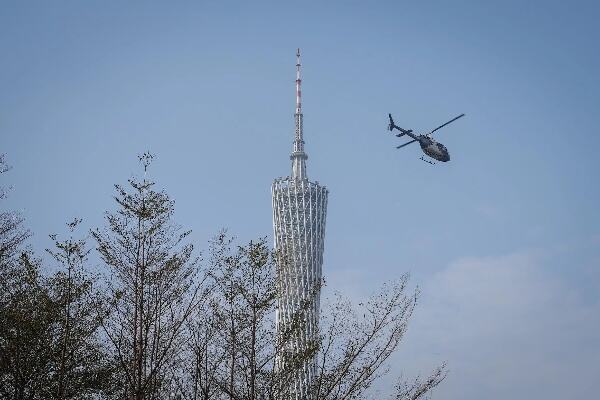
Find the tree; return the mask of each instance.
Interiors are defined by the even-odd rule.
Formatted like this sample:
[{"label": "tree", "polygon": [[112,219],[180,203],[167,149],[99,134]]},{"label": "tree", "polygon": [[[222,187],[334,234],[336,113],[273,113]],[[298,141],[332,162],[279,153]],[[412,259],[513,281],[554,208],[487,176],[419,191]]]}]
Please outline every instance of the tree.
[{"label": "tree", "polygon": [[[53,305],[40,275],[40,261],[33,258],[31,251],[24,244],[31,233],[22,226],[23,220],[21,215],[13,211],[1,211],[0,216],[0,397],[10,399],[44,399],[44,390],[48,385],[45,373],[49,364],[52,333],[51,328],[54,315]],[[11,169],[6,163],[4,155],[0,155],[0,175]],[[0,200],[5,199],[7,194],[4,188],[0,188]]]},{"label": "tree", "polygon": [[[418,290],[411,294],[405,294],[409,275],[405,274],[396,282],[384,285],[380,291],[371,296],[367,302],[359,304],[359,309],[354,308],[351,303],[338,296],[328,312],[322,314],[320,351],[318,357],[318,373],[314,383],[313,393],[315,399],[332,400],[357,399],[367,398],[369,389],[373,382],[387,372],[386,361],[397,348],[403,337],[417,302]],[[417,379],[409,384],[400,380],[396,388],[395,399],[415,400],[423,396],[444,379],[446,372],[444,363],[424,381]]]},{"label": "tree", "polygon": [[[55,249],[46,250],[58,264],[59,269],[48,281],[49,294],[55,306],[56,328],[52,343],[54,350],[53,367],[49,374],[51,381],[50,399],[64,400],[71,399],[87,399],[92,395],[111,391],[109,386],[111,369],[104,350],[101,345],[98,334],[100,325],[96,314],[101,305],[101,299],[95,287],[96,278],[85,270],[89,251],[86,246],[86,240],[71,237],[60,242],[55,235],[49,235],[55,243]],[[80,223],[81,219],[75,219],[66,225],[72,234]]]},{"label": "tree", "polygon": [[[222,231],[210,244],[207,286],[211,294],[204,306],[199,309],[188,332],[190,338],[185,367],[178,373],[181,378],[180,393],[182,398],[192,400],[227,399],[231,400],[246,399],[281,399],[289,388],[288,382],[291,375],[292,363],[285,369],[276,369],[276,360],[290,340],[295,337],[291,329],[284,335],[275,333],[274,319],[276,292],[274,257],[265,240],[251,241],[246,245],[233,248],[231,239]],[[296,324],[295,334],[302,328],[302,324]]]},{"label": "tree", "polygon": [[[165,192],[154,190],[154,183],[145,178],[141,180],[129,179],[129,189],[116,184],[118,211],[105,215],[108,225],[106,229],[91,232],[97,243],[97,249],[112,279],[107,282],[106,309],[101,319],[103,329],[117,366],[119,385],[124,389],[120,397],[133,400],[170,398],[174,389],[173,365],[183,345],[183,331],[186,323],[199,303],[201,283],[196,281],[198,261],[193,255],[193,245],[182,243],[191,231],[183,231],[171,221],[174,210],[174,203]],[[140,157],[145,175],[152,156],[147,153]]]},{"label": "tree", "polygon": [[97,336],[98,325],[96,315],[98,300],[93,291],[93,280],[82,271],[86,253],[84,241],[70,239],[61,242],[56,240],[56,250],[49,251],[62,268],[48,278],[40,273],[42,265],[40,260],[34,259],[28,251],[21,253],[13,273],[0,309],[0,397],[14,400],[61,399],[87,399],[104,391],[110,372]]},{"label": "tree", "polygon": [[53,349],[55,331],[56,311],[55,306],[40,274],[40,265],[39,260],[31,259],[28,253],[23,252],[16,263],[15,273],[11,277],[10,285],[6,285],[9,291],[3,295],[4,299],[0,308],[0,398],[19,400],[42,400],[50,397],[52,383],[48,373],[52,370]]},{"label": "tree", "polygon": [[214,289],[208,316],[215,329],[214,339],[221,351],[218,357],[215,379],[222,398],[235,399],[248,399],[267,398],[274,389],[273,375],[275,338],[273,322],[273,316],[275,297],[275,284],[272,272],[273,260],[264,239],[241,246],[234,251],[230,248],[231,240],[221,233],[211,244],[211,261],[209,273]]},{"label": "tree", "polygon": [[[0,211],[0,302],[6,301],[5,295],[8,295],[8,287],[14,277],[21,253],[30,251],[25,247],[25,243],[30,234],[30,232],[22,226],[24,219],[20,214],[14,211]],[[6,162],[4,154],[0,154],[0,176],[8,171],[12,168]],[[0,201],[6,199],[7,191],[0,185]]]},{"label": "tree", "polygon": [[[264,239],[233,249],[231,240],[221,233],[211,244],[208,270],[212,291],[209,306],[196,316],[190,334],[189,362],[183,363],[191,369],[178,373],[181,378],[181,397],[185,399],[284,400],[297,398],[290,386],[297,369],[315,356],[318,366],[311,390],[311,398],[320,400],[367,399],[373,382],[387,372],[386,361],[399,345],[416,304],[418,293],[406,294],[408,276],[404,275],[398,282],[385,286],[357,309],[340,296],[332,305],[322,311],[321,334],[314,348],[304,353],[287,354],[288,345],[303,331],[303,310],[312,305],[307,303],[297,314],[291,324],[276,333],[273,325],[277,293],[275,259]],[[445,368],[442,364],[424,380],[416,379],[410,382],[399,380],[393,397],[399,400],[415,400],[424,396],[445,378]],[[286,363],[278,363],[277,359],[286,359]]]}]

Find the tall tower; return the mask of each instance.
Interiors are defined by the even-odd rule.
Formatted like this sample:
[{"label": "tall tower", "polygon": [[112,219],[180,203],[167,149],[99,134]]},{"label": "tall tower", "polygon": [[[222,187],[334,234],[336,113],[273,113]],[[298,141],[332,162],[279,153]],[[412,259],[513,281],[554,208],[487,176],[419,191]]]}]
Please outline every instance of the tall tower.
[{"label": "tall tower", "polygon": [[[292,340],[285,345],[285,353],[298,354],[307,350],[317,340],[319,315],[326,214],[328,190],[317,182],[310,182],[307,177],[306,162],[308,157],[304,151],[302,106],[301,101],[301,79],[300,48],[297,52],[296,80],[295,138],[290,158],[292,162],[292,176],[275,179],[272,186],[273,224],[274,228],[275,246],[278,255],[277,264],[277,276],[278,292],[276,318],[276,327],[278,334],[289,331],[293,320],[301,321],[299,332],[294,332]],[[316,372],[316,359],[305,361],[300,369],[289,383],[293,398],[297,400],[311,400],[308,391]],[[280,367],[285,365],[287,357],[281,357],[277,361]]]}]

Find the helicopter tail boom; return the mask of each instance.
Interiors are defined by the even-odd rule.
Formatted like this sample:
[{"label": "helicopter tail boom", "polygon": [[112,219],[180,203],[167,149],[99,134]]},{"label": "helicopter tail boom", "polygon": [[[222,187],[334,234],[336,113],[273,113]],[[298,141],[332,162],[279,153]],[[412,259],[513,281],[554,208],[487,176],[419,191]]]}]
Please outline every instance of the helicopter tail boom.
[{"label": "helicopter tail boom", "polygon": [[415,137],[412,134],[412,130],[406,130],[397,126],[394,122],[392,117],[391,114],[388,114],[389,118],[389,122],[388,129],[391,132],[394,128],[401,132],[395,136],[400,137],[405,135],[408,135],[413,138]]}]

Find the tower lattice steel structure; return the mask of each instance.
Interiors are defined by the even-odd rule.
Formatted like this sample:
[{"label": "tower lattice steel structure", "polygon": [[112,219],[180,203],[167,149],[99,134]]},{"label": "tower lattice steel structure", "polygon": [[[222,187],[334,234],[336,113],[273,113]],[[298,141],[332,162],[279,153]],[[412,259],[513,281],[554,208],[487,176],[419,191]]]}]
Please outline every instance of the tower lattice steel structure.
[{"label": "tower lattice steel structure", "polygon": [[[303,128],[303,117],[301,105],[300,49],[297,53],[295,128],[295,138],[290,158],[292,162],[292,176],[275,179],[272,186],[273,224],[274,228],[275,246],[278,256],[277,278],[278,290],[276,321],[276,327],[279,334],[289,331],[293,321],[300,321],[300,328],[292,335],[293,339],[287,343],[285,350],[287,354],[302,354],[313,344],[318,334],[318,328],[326,215],[328,190],[317,182],[310,182],[307,177],[306,166],[307,155],[304,151]],[[311,399],[309,389],[316,372],[316,359],[305,360],[289,383],[293,398],[304,400]],[[285,355],[276,360],[281,368],[287,361]]]}]

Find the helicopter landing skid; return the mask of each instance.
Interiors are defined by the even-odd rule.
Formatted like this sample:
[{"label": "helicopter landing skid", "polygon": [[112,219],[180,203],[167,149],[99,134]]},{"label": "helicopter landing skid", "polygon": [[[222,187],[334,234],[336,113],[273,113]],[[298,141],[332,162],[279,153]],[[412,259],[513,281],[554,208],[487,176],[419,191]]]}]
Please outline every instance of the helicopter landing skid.
[{"label": "helicopter landing skid", "polygon": [[425,160],[423,156],[421,156],[420,159],[421,160],[429,164],[433,165],[437,164],[433,162],[426,159]]}]

